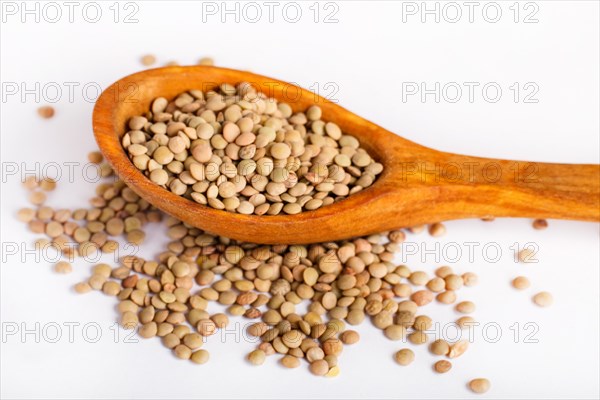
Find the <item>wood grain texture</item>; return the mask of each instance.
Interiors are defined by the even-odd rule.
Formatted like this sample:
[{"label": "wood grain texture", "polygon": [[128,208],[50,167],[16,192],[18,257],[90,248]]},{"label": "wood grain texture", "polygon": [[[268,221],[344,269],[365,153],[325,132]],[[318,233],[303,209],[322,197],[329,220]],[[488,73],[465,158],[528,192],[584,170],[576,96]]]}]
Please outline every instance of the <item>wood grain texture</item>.
[{"label": "wood grain texture", "polygon": [[[144,199],[169,214],[203,230],[239,240],[257,243],[305,243],[329,241],[440,221],[491,216],[549,218],[600,221],[600,166],[508,161],[457,155],[430,149],[400,137],[311,92],[281,81],[247,72],[207,66],[161,68],[143,71],[123,78],[105,90],[96,103],[93,115],[94,134],[102,152],[119,177]],[[317,210],[294,215],[262,216],[245,215],[213,209],[176,195],[152,183],[130,161],[120,143],[120,138],[126,131],[126,123],[131,116],[144,114],[155,97],[172,98],[184,91],[192,89],[209,90],[223,83],[237,84],[243,81],[249,82],[268,95],[290,104],[295,111],[303,111],[314,103],[323,109],[323,119],[337,123],[345,133],[355,136],[374,158],[384,165],[384,171],[372,186],[344,200]]]}]

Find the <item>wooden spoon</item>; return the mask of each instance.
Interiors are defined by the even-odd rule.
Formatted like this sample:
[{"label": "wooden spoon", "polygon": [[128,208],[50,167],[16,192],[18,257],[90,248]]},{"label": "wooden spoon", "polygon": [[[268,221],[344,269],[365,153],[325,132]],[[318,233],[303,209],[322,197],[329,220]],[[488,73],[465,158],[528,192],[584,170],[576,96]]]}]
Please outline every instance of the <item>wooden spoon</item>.
[{"label": "wooden spoon", "polygon": [[[590,221],[600,221],[600,166],[511,161],[482,158],[447,153],[427,148],[398,136],[311,92],[285,82],[243,71],[205,66],[161,68],[143,71],[123,78],[105,90],[96,103],[93,115],[93,129],[101,151],[119,176],[139,195],[158,208],[189,224],[209,232],[239,240],[257,243],[284,243],[293,244],[330,241],[441,221],[466,218],[499,217],[524,217],[568,219]],[[384,170],[372,186],[344,200],[316,210],[295,215],[260,216],[240,214],[213,209],[176,195],[150,181],[132,164],[120,143],[120,138],[126,131],[126,123],[131,116],[146,114],[153,99],[157,97],[173,98],[182,92],[192,89],[210,90],[222,83],[236,84],[245,81],[268,95],[291,105],[294,111],[303,111],[315,103],[322,108],[324,120],[335,122],[345,133],[355,136],[372,157],[384,165]]]}]

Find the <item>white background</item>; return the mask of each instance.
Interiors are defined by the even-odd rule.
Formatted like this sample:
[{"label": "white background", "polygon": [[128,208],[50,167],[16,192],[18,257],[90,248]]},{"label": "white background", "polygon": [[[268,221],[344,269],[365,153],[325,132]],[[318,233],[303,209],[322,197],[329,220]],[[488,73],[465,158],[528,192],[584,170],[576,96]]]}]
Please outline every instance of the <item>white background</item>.
[{"label": "white background", "polygon": [[[189,1],[138,1],[137,23],[124,24],[124,3],[116,24],[110,2],[101,2],[102,19],[94,24],[82,18],[82,2],[69,23],[66,6],[60,2],[63,18],[55,24],[30,16],[4,14],[1,30],[1,74],[3,93],[1,119],[2,195],[2,246],[13,243],[30,248],[34,237],[13,216],[26,202],[26,194],[19,184],[19,173],[54,162],[61,164],[63,177],[48,203],[56,207],[85,207],[95,185],[81,179],[86,152],[96,149],[91,130],[94,85],[86,98],[80,89],[87,83],[104,87],[123,76],[140,69],[139,56],[154,53],[161,65],[172,60],[193,65],[202,55],[215,57],[217,65],[249,70],[314,88],[332,84],[339,90],[333,97],[347,108],[411,140],[446,151],[499,158],[572,163],[599,163],[599,9],[597,1],[535,1],[533,6],[520,3],[519,22],[515,23],[513,2],[498,2],[503,14],[497,23],[487,22],[482,15],[483,1],[475,10],[472,24],[461,1],[462,19],[455,23],[429,15],[424,24],[418,15],[402,15],[403,3],[388,1],[337,1],[336,23],[324,24],[324,2],[316,24],[310,1],[299,3],[303,14],[299,23],[287,23],[278,7],[270,24],[262,1],[263,19],[257,23],[220,21],[220,13],[203,20],[202,4]],[[388,341],[367,322],[360,327],[361,343],[345,349],[340,361],[341,375],[335,379],[315,378],[303,367],[293,371],[283,370],[272,357],[261,367],[249,367],[243,357],[254,345],[231,337],[225,344],[215,335],[205,346],[211,353],[211,362],[201,367],[177,360],[156,339],[127,344],[122,330],[114,343],[115,300],[100,294],[77,296],[70,287],[89,274],[90,264],[77,263],[74,273],[63,277],[52,272],[50,264],[23,252],[12,256],[2,249],[1,286],[1,394],[3,398],[215,398],[345,398],[376,397],[463,398],[473,396],[465,386],[469,379],[484,376],[493,382],[487,398],[599,398],[599,226],[595,223],[551,221],[547,231],[534,231],[526,218],[485,223],[477,220],[448,222],[448,234],[440,240],[441,249],[450,249],[456,242],[464,254],[454,263],[440,251],[406,260],[410,268],[428,271],[447,263],[460,272],[474,271],[480,275],[480,285],[459,291],[460,299],[474,300],[478,307],[475,316],[480,323],[497,323],[503,334],[497,343],[484,339],[479,329],[468,352],[443,376],[431,372],[434,359],[423,346],[415,349],[416,361],[409,367],[398,367],[391,355],[404,344]],[[434,84],[473,82],[498,84],[503,91],[499,102],[491,103],[476,89],[473,103],[468,101],[466,90],[458,103],[411,96],[402,101],[403,87],[412,82]],[[38,119],[35,109],[55,95],[36,92],[42,98],[6,94],[6,82],[34,88],[37,81],[42,87],[53,82],[63,87],[53,120]],[[526,265],[514,263],[511,246],[528,242],[539,245],[538,264]],[[538,85],[537,103],[514,102],[513,83]],[[424,310],[443,325],[458,318],[451,308],[432,304]],[[540,289],[553,292],[556,304],[545,310],[532,305],[531,296]],[[153,229],[143,255],[152,256],[166,242],[163,229]],[[498,243],[503,255],[496,263],[486,262],[480,250],[485,243]],[[85,323],[97,323],[103,335],[97,343],[86,342],[81,329]],[[533,287],[524,293],[513,290],[508,282],[519,273],[530,277]],[[527,322],[537,325],[536,343],[524,343]],[[425,234],[409,237],[410,241],[433,249],[435,242]],[[74,182],[68,182],[65,162],[77,162]],[[465,242],[478,242],[473,261],[469,259]],[[55,323],[61,326],[62,338],[51,344]],[[21,338],[23,328],[37,330],[41,335],[38,344],[33,333]],[[73,100],[69,98],[66,82],[77,82]],[[67,323],[79,323],[69,344]],[[522,23],[535,8],[537,23]],[[517,343],[510,327],[520,323]],[[14,325],[20,330],[15,336],[5,334]]]}]

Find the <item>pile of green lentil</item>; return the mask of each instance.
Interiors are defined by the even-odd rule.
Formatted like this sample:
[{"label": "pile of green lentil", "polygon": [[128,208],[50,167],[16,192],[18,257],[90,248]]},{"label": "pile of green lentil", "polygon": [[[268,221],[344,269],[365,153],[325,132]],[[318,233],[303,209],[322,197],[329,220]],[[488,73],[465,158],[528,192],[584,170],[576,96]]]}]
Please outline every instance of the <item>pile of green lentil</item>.
[{"label": "pile of green lentil", "polygon": [[146,115],[132,117],[128,124],[129,131],[122,137],[122,143],[134,165],[156,184],[198,203],[218,209],[245,214],[265,215],[294,214],[317,209],[343,199],[371,185],[383,169],[383,165],[374,161],[353,136],[343,134],[338,125],[321,120],[322,110],[316,105],[310,107],[304,112],[293,113],[291,106],[268,97],[246,82],[234,86],[224,83],[214,91],[188,90],[170,101],[162,97],[155,99]]}]

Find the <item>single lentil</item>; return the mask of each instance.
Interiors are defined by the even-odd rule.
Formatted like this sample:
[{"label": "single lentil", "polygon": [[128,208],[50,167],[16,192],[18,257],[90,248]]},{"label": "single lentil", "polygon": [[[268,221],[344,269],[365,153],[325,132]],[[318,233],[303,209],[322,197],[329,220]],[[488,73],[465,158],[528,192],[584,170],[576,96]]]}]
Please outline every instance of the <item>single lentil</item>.
[{"label": "single lentil", "polygon": [[156,57],[153,55],[149,54],[141,57],[140,62],[141,60],[142,65],[147,66],[149,66],[155,63],[156,61]]},{"label": "single lentil", "polygon": [[415,356],[413,351],[407,348],[405,348],[396,352],[394,356],[395,361],[400,365],[405,366],[409,365],[410,364],[414,361]]},{"label": "single lentil", "polygon": [[548,226],[548,224],[547,220],[543,219],[535,219],[532,223],[533,228],[537,230],[543,230],[547,228]]},{"label": "single lentil", "polygon": [[54,269],[57,273],[61,273],[63,274],[72,272],[72,265],[69,263],[65,261],[61,261],[56,264],[55,263]]},{"label": "single lentil", "polygon": [[249,353],[248,357],[247,357],[249,362],[254,365],[262,365],[266,359],[266,355],[264,351],[259,349],[258,349]]},{"label": "single lentil", "polygon": [[490,389],[491,385],[491,384],[489,380],[484,378],[478,378],[470,381],[468,385],[468,386],[472,392],[479,394],[485,393]]},{"label": "single lentil", "polygon": [[450,361],[444,360],[438,360],[434,365],[434,370],[439,373],[445,373],[449,371],[452,367],[452,365]]},{"label": "single lentil", "polygon": [[553,304],[553,296],[548,292],[544,291],[538,293],[533,296],[533,302],[537,305],[541,307],[547,307]]},{"label": "single lentil", "polygon": [[438,355],[446,355],[450,352],[450,347],[446,341],[442,339],[438,339],[433,342],[432,342],[430,346],[430,350],[433,354]]},{"label": "single lentil", "polygon": [[529,279],[523,276],[518,276],[512,280],[512,285],[515,289],[522,290],[526,289],[530,287],[530,283]]},{"label": "single lentil", "polygon": [[49,106],[41,106],[43,107],[39,107],[37,111],[39,116],[45,119],[48,119],[53,117],[55,113],[55,111],[53,107]]}]

